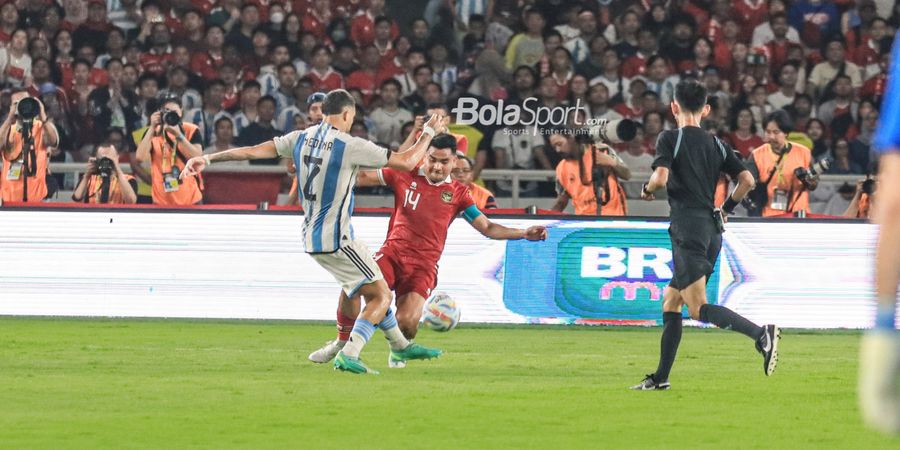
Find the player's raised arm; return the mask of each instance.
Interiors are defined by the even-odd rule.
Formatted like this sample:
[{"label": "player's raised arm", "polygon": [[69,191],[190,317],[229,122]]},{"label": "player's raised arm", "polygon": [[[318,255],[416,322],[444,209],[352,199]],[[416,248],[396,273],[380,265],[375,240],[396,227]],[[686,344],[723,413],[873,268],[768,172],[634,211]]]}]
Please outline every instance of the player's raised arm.
[{"label": "player's raised arm", "polygon": [[212,163],[216,162],[233,161],[275,158],[279,156],[277,151],[275,142],[271,140],[254,146],[245,147],[241,147],[213,154],[194,157],[189,160],[185,166],[185,169],[181,175],[182,180],[187,177],[196,175],[201,172]]},{"label": "player's raised arm", "polygon": [[422,133],[412,146],[390,155],[386,167],[404,171],[409,171],[414,169],[422,159],[431,142],[431,140],[435,135],[444,131],[443,118],[441,115],[432,115],[428,122],[425,123]]}]

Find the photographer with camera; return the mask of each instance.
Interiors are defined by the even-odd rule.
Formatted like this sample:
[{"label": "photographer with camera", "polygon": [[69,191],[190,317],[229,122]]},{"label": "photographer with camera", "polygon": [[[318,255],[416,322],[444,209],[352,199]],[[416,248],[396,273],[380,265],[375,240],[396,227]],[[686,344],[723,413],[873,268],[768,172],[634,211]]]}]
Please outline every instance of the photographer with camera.
[{"label": "photographer with camera", "polygon": [[847,218],[852,218],[869,219],[872,206],[873,195],[875,191],[877,182],[874,176],[869,175],[864,179],[857,182],[855,193],[848,207],[843,216]]},{"label": "photographer with camera", "polygon": [[566,208],[570,199],[573,201],[576,215],[627,216],[626,196],[620,181],[628,181],[631,177],[631,171],[613,149],[606,143],[618,143],[630,141],[635,137],[637,126],[632,120],[626,120],[604,122],[589,129],[560,129],[550,136],[550,144],[564,159],[556,166],[558,199],[551,209],[560,212]]},{"label": "photographer with camera", "polygon": [[745,203],[749,215],[768,217],[800,212],[809,213],[809,193],[818,187],[819,175],[828,169],[830,161],[826,159],[813,163],[811,149],[798,143],[787,141],[787,134],[794,130],[791,116],[785,110],[777,110],[767,115],[764,120],[765,136],[767,143],[753,150],[747,161],[748,169],[758,182],[755,188],[747,197],[749,201]]},{"label": "photographer with camera", "polygon": [[59,136],[57,130],[48,117],[41,102],[23,90],[12,94],[10,111],[0,128],[0,136],[3,140],[2,151],[3,167],[0,182],[0,200],[7,201],[40,202],[47,196],[48,191],[46,179],[48,173],[49,149],[59,146]]},{"label": "photographer with camera", "polygon": [[119,164],[119,155],[116,148],[110,143],[106,142],[97,147],[95,155],[88,160],[87,171],[74,190],[72,200],[76,202],[103,204],[134,204],[137,200],[136,190],[137,182],[133,176],[124,173]]},{"label": "photographer with camera", "polygon": [[170,97],[161,102],[161,109],[150,116],[150,124],[138,146],[136,154],[137,163],[142,164],[148,161],[151,163],[151,186],[153,203],[157,205],[194,205],[202,202],[202,180],[197,176],[179,178],[186,162],[193,157],[198,157],[202,155],[203,141],[196,125],[182,121],[182,110],[179,98]]}]

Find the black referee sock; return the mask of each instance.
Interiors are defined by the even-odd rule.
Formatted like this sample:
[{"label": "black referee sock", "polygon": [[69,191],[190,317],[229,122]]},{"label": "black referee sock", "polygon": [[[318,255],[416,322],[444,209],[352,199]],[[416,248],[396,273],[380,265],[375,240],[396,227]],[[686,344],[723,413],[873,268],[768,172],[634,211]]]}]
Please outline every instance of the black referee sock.
[{"label": "black referee sock", "polygon": [[719,305],[705,304],[701,306],[699,313],[699,320],[704,322],[711,323],[722,329],[730,329],[741,333],[755,340],[762,334],[763,329],[742,316],[727,308]]},{"label": "black referee sock", "polygon": [[663,329],[660,347],[660,358],[657,370],[653,375],[653,379],[658,382],[667,381],[676,356],[677,351],[682,335],[682,314],[679,312],[663,312]]}]

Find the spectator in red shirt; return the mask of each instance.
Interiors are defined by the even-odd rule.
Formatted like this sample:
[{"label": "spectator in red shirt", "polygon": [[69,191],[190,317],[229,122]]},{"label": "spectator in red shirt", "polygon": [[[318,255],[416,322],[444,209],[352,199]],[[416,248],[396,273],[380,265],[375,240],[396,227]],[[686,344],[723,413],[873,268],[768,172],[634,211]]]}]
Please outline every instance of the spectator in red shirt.
[{"label": "spectator in red shirt", "polygon": [[740,38],[745,42],[749,42],[752,36],[752,33],[755,27],[763,23],[767,17],[768,7],[766,0],[736,0],[733,5],[733,10],[736,17],[743,25],[743,31]]},{"label": "spectator in red shirt", "polygon": [[761,146],[765,143],[758,134],[752,111],[746,107],[742,107],[735,112],[732,116],[730,124],[730,129],[734,131],[725,134],[724,139],[736,150],[741,154],[742,158],[746,159],[752,152],[756,148]]},{"label": "spectator in red shirt", "polygon": [[733,18],[729,18],[724,21],[721,36],[715,41],[713,41],[713,65],[722,70],[727,71],[732,67],[732,49],[735,44],[739,42],[739,33],[742,31],[740,26]]},{"label": "spectator in red shirt", "polygon": [[303,16],[302,25],[303,30],[312,34],[322,42],[327,38],[327,27],[331,21],[332,14],[329,0],[314,0],[313,6],[309,12]]},{"label": "spectator in red shirt", "polygon": [[139,61],[143,72],[152,73],[158,77],[164,75],[171,64],[172,60],[170,41],[170,34],[168,26],[164,23],[153,23],[151,38],[151,46],[148,52],[141,54]]},{"label": "spectator in red shirt", "polygon": [[239,68],[232,64],[226,63],[220,68],[219,73],[224,84],[225,84],[224,95],[222,102],[222,106],[224,110],[233,111],[238,106],[239,96]]},{"label": "spectator in red shirt", "polygon": [[207,29],[205,41],[207,50],[194,53],[191,59],[191,70],[196,74],[208,81],[218,78],[218,70],[221,66],[223,62],[223,48],[225,37],[224,29],[218,26],[212,26]]},{"label": "spectator in red shirt", "polygon": [[90,76],[90,83],[98,86],[102,86],[108,84],[108,74],[105,68],[100,68],[96,66],[96,62],[97,58],[95,49],[90,45],[87,44],[77,49],[76,54],[76,59],[84,59],[91,65]]},{"label": "spectator in red shirt", "polygon": [[0,8],[0,43],[5,44],[10,42],[13,33],[18,26],[19,18],[19,14],[15,2],[11,1],[6,1]]},{"label": "spectator in red shirt", "polygon": [[11,40],[7,48],[0,48],[0,79],[4,79],[6,83],[14,87],[23,87],[30,82],[32,61],[28,51],[27,32],[23,29],[18,29],[13,32]]},{"label": "spectator in red shirt", "polygon": [[363,48],[359,58],[360,68],[349,75],[346,82],[347,89],[358,89],[362,94],[364,101],[364,105],[368,108],[372,98],[375,93],[375,87],[378,82],[378,68],[380,57],[378,51],[372,44]]},{"label": "spectator in red shirt", "polygon": [[781,66],[787,59],[788,50],[793,43],[787,39],[787,34],[789,27],[787,16],[783,13],[776,13],[769,20],[774,36],[775,37],[764,46],[769,57],[770,67],[777,68]]},{"label": "spectator in red shirt", "polygon": [[375,38],[373,44],[378,50],[381,57],[381,66],[383,67],[391,63],[397,55],[397,51],[394,47],[393,43],[395,39],[391,35],[391,27],[393,22],[385,16],[380,16],[375,19]]},{"label": "spectator in red shirt", "polygon": [[648,58],[656,53],[658,49],[658,40],[656,35],[652,31],[645,29],[641,29],[638,33],[637,37],[638,49],[636,53],[625,60],[622,66],[621,72],[623,77],[627,78],[631,78],[635,76],[644,74],[646,67],[646,62]]},{"label": "spectator in red shirt", "polygon": [[54,46],[55,62],[60,73],[63,86],[69,86],[72,81],[72,65],[74,58],[71,33],[67,30],[60,30],[53,39]]},{"label": "spectator in red shirt", "polygon": [[[357,16],[352,19],[351,26],[351,39],[360,48],[373,44],[375,40],[375,19],[385,14],[384,6],[385,0],[370,0],[369,7],[364,12],[360,12]],[[396,23],[389,20],[389,40],[396,39],[399,35],[399,29]]]},{"label": "spectator in red shirt", "polygon": [[722,29],[726,20],[732,17],[731,1],[727,0],[714,0],[712,3],[712,14],[708,21],[700,22],[699,36],[705,37],[711,42],[717,42],[721,37],[722,33]]},{"label": "spectator in red shirt", "polygon": [[312,79],[314,90],[326,92],[343,87],[343,77],[331,67],[331,51],[325,45],[317,45],[312,52],[312,67],[307,75]]}]

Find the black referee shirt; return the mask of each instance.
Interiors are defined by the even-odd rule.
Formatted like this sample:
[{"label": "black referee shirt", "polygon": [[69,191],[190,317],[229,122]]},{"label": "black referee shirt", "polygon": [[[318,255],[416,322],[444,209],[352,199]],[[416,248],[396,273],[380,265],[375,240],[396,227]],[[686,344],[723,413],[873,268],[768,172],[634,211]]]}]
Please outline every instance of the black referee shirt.
[{"label": "black referee shirt", "polygon": [[679,129],[663,131],[658,137],[656,145],[656,157],[651,168],[664,167],[670,169],[667,185],[668,199],[672,215],[699,210],[711,212],[715,208],[714,199],[716,184],[721,172],[725,172],[734,179],[746,168],[729,146],[697,126],[688,126]]}]

